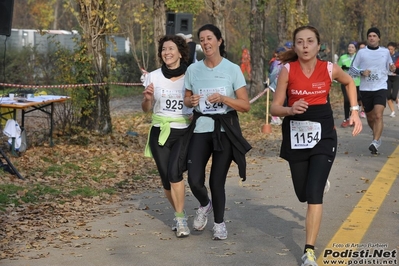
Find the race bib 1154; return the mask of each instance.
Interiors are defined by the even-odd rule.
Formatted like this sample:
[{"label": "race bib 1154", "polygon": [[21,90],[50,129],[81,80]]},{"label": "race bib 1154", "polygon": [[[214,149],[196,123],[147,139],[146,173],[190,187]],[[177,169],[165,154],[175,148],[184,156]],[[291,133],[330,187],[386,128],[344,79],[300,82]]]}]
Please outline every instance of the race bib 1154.
[{"label": "race bib 1154", "polygon": [[300,121],[290,120],[290,127],[291,149],[304,149],[313,148],[319,141],[321,137],[321,124],[317,122],[307,121]]}]

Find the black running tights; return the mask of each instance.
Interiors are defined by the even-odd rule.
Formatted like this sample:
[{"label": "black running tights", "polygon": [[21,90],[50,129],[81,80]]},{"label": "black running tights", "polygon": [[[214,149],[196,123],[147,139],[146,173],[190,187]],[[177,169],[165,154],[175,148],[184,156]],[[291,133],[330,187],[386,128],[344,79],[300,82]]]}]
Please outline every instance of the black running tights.
[{"label": "black running tights", "polygon": [[326,155],[313,155],[307,161],[293,162],[289,163],[295,192],[300,202],[306,202],[309,204],[322,204],[323,200],[324,188],[333,163],[333,159]]},{"label": "black running tights", "polygon": [[171,129],[171,132],[167,140],[163,146],[158,145],[158,140],[160,132],[160,128],[153,126],[150,132],[150,136],[149,143],[153,157],[157,166],[158,171],[160,175],[163,187],[166,190],[171,190],[171,186],[170,183],[175,183],[179,182],[183,180],[183,176],[178,174],[178,163],[180,151],[182,143],[183,136],[187,129]]},{"label": "black running tights", "polygon": [[199,202],[201,206],[205,206],[209,203],[209,199],[207,189],[205,185],[205,180],[206,166],[211,155],[212,155],[212,162],[209,180],[209,185],[211,193],[215,223],[222,223],[224,219],[224,213],[226,200],[225,189],[225,184],[227,175],[232,159],[232,151],[231,144],[225,133],[221,133],[221,139],[223,147],[223,151],[214,151],[213,146],[212,133],[194,133],[191,139],[189,149],[187,160],[188,172],[188,182],[193,193]]}]

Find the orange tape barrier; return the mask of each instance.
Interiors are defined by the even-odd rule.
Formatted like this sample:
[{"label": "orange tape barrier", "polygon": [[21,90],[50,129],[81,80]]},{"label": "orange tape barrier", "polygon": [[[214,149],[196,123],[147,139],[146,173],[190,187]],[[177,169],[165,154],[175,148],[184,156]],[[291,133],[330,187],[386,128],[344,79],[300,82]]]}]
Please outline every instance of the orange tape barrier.
[{"label": "orange tape barrier", "polygon": [[[100,83],[80,84],[73,84],[65,85],[67,84],[57,85],[28,85],[14,84],[4,83],[0,83],[0,86],[8,87],[27,88],[74,88],[78,87],[95,86],[100,86],[108,84],[106,83]],[[125,83],[113,82],[108,83],[114,85],[133,86],[140,86],[143,84],[141,83]]]},{"label": "orange tape barrier", "polygon": [[251,104],[261,97],[261,96],[265,94],[269,88],[265,88],[267,89],[263,89],[265,90],[261,92],[252,99],[250,101]]}]

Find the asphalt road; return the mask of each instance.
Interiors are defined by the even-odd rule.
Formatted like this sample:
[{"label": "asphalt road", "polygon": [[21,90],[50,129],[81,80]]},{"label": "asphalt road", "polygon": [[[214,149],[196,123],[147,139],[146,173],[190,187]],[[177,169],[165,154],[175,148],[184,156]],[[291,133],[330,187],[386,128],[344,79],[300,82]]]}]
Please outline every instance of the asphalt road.
[{"label": "asphalt road", "polygon": [[[1,260],[0,264],[12,266],[21,265],[80,265],[84,266],[97,265],[161,265],[165,266],[172,265],[299,265],[305,239],[304,225],[307,205],[298,202],[294,194],[287,163],[279,158],[276,151],[270,151],[267,156],[258,157],[248,156],[248,179],[240,187],[236,165],[231,167],[226,187],[227,199],[225,218],[229,235],[227,240],[217,241],[211,240],[213,220],[212,215],[204,232],[193,232],[188,238],[176,238],[170,227],[174,215],[160,189],[136,196],[129,201],[113,207],[116,213],[112,216],[102,217],[90,224],[91,232],[86,232],[84,228],[70,228],[71,232],[77,236],[76,240],[56,246],[52,245],[42,250],[33,250],[18,260]],[[341,118],[336,120],[339,142],[337,156],[330,177],[331,187],[324,199],[323,221],[317,243],[316,256],[330,255],[318,265],[332,265],[332,259],[355,258],[354,265],[377,265],[383,260],[393,259],[392,265],[397,265],[397,255],[395,251],[399,250],[399,209],[398,204],[399,198],[397,177],[399,170],[399,153],[395,151],[398,146],[398,127],[399,117],[390,118],[386,110],[384,122],[383,142],[378,156],[371,155],[368,149],[371,139],[371,132],[363,118],[364,130],[358,137],[351,137],[350,128],[340,128]],[[342,230],[341,226],[350,216],[388,162],[390,166],[387,175],[394,178],[393,186],[388,192],[384,192],[383,187],[386,182],[382,181],[381,192],[386,196],[381,205],[375,209],[376,215],[365,230],[356,227]],[[198,204],[191,192],[187,190],[186,211],[189,216],[190,227]],[[329,243],[335,237],[346,234],[345,230],[351,231],[361,238],[355,242]],[[365,264],[361,264],[362,256],[353,257],[356,250],[363,251]],[[368,255],[376,248],[382,249],[383,253]],[[360,216],[360,222],[367,222],[367,216]],[[341,245],[349,245],[338,251]]]}]

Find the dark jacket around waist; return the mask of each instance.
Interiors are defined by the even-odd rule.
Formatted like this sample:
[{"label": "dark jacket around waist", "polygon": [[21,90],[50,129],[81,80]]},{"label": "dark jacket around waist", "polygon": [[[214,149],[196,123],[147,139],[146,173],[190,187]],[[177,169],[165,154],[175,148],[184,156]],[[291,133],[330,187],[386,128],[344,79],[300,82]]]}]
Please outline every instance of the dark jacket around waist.
[{"label": "dark jacket around waist", "polygon": [[206,116],[211,118],[215,121],[214,130],[212,134],[214,149],[216,151],[223,151],[224,148],[220,140],[221,136],[221,127],[223,127],[225,131],[226,135],[230,141],[232,145],[233,157],[234,162],[238,165],[239,175],[244,182],[246,179],[246,160],[245,155],[252,147],[243,136],[239,123],[238,115],[236,111],[231,111],[226,114],[221,114],[207,115],[194,111],[193,114],[193,119],[191,123],[185,136],[180,154],[179,161],[179,168],[180,172],[184,172],[187,168],[187,156],[189,144],[191,137],[194,132],[196,121],[200,116]]}]

